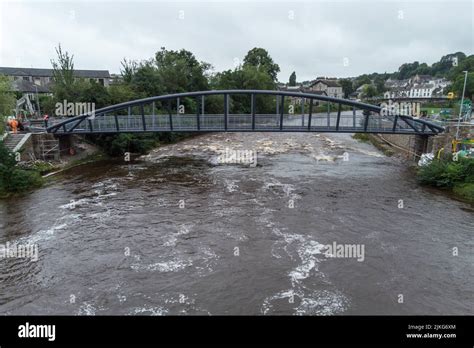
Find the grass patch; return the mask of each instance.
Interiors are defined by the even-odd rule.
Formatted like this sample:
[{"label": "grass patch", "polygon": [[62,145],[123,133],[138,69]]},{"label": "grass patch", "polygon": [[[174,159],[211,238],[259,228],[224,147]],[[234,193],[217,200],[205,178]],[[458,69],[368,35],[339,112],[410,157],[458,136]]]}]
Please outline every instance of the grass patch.
[{"label": "grass patch", "polygon": [[370,142],[370,139],[368,134],[364,133],[354,133],[352,136],[352,138],[362,142]]},{"label": "grass patch", "polygon": [[356,133],[352,135],[352,138],[365,143],[370,143],[388,157],[389,157],[395,154],[395,152],[391,147],[381,140],[375,136],[371,134],[363,133]]},{"label": "grass patch", "polygon": [[453,191],[455,194],[465,199],[470,202],[474,202],[474,183],[467,183],[465,184],[459,184],[454,186]]}]

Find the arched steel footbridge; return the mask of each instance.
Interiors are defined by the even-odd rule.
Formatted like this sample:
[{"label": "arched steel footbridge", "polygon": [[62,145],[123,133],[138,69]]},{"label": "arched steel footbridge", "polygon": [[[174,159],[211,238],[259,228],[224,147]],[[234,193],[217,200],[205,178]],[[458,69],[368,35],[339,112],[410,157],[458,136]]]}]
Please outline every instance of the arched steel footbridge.
[{"label": "arched steel footbridge", "polygon": [[[443,127],[427,121],[391,111],[378,106],[350,100],[309,93],[266,90],[214,90],[164,95],[131,101],[98,109],[93,113],[86,113],[50,124],[46,131],[57,135],[76,134],[125,133],[138,132],[321,132],[413,134],[431,136],[444,131]],[[300,112],[294,112],[295,105],[299,105]]]}]

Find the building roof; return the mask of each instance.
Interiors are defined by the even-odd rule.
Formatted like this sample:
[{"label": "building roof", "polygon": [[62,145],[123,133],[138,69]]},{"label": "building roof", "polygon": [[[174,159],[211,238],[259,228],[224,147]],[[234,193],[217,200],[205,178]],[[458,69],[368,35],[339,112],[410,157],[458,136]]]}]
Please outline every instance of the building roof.
[{"label": "building roof", "polygon": [[315,79],[310,85],[310,86],[314,86],[316,84],[320,82],[324,84],[329,87],[342,87],[336,80],[322,79]]},{"label": "building roof", "polygon": [[39,86],[29,81],[19,79],[11,82],[12,90],[24,93],[50,93],[50,83],[45,86]]},{"label": "building roof", "polygon": [[308,93],[318,95],[326,95],[328,94],[324,91],[314,91],[307,87],[301,86],[279,86],[278,90],[291,92],[292,91],[297,92]]},{"label": "building roof", "polygon": [[327,93],[324,91],[314,91],[308,88],[307,90],[306,88],[302,90],[302,92],[311,94],[320,95],[326,95],[327,97]]},{"label": "building roof", "polygon": [[[11,76],[22,76],[45,77],[53,77],[53,69],[28,68],[14,67],[0,67],[0,74]],[[110,74],[108,70],[74,70],[74,76],[82,78],[110,78]]]}]

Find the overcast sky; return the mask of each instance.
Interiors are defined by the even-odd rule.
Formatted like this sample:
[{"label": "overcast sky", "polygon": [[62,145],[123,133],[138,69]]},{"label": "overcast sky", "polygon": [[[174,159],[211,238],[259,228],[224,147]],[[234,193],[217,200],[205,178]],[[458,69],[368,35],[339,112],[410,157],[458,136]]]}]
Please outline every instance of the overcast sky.
[{"label": "overcast sky", "polygon": [[211,63],[217,72],[231,68],[253,47],[262,47],[268,50],[274,61],[280,65],[279,80],[286,82],[292,71],[296,71],[298,81],[313,79],[317,76],[356,76],[363,73],[396,71],[402,63],[416,61],[433,63],[445,54],[461,51],[472,55],[474,51],[474,11],[473,0],[453,1],[299,1],[196,1],[192,2],[151,0],[147,1],[18,1],[0,0],[0,66],[51,68],[50,59],[55,57],[54,47],[59,43],[74,56],[76,69],[105,69],[113,73],[120,72],[120,62],[124,57],[139,60],[151,58],[160,47],[191,50],[199,60]]}]

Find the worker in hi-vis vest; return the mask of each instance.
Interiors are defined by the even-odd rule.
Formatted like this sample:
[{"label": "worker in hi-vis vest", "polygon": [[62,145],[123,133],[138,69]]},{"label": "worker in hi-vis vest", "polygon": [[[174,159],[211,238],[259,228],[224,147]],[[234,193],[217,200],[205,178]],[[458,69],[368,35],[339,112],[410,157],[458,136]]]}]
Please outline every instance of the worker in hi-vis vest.
[{"label": "worker in hi-vis vest", "polygon": [[17,133],[18,125],[18,121],[14,118],[13,118],[9,120],[9,125],[13,133],[15,134]]}]

